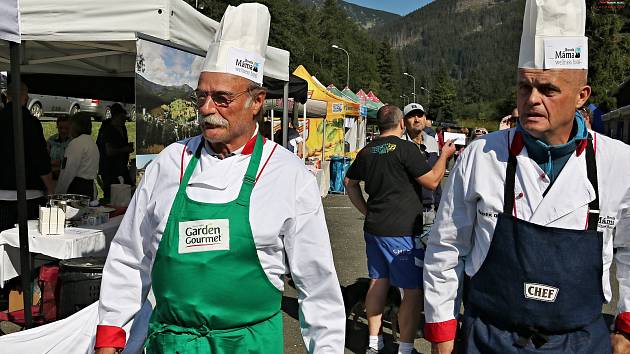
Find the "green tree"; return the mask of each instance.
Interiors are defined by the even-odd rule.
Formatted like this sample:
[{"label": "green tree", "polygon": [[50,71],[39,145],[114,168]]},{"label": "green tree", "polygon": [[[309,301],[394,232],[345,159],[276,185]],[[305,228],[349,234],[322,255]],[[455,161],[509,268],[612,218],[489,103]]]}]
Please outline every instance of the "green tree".
[{"label": "green tree", "polygon": [[454,105],[457,94],[455,82],[448,74],[448,72],[443,68],[439,73],[436,84],[433,89],[431,95],[431,103],[432,111],[434,116],[431,118],[438,120],[451,122],[455,120],[455,109]]},{"label": "green tree", "polygon": [[378,51],[377,63],[378,76],[380,80],[381,100],[385,102],[395,102],[394,92],[398,92],[398,81],[396,78],[399,74],[395,69],[396,65],[394,56],[392,52],[391,47],[387,42],[383,41],[380,45]]},{"label": "green tree", "polygon": [[[606,9],[598,8],[596,2],[591,2],[587,15],[587,35],[589,39],[589,77],[592,90],[591,100],[605,110],[611,110],[617,108],[616,102],[612,94],[623,81],[630,77],[630,19],[622,14],[628,9]],[[630,7],[629,3],[626,7]]]}]

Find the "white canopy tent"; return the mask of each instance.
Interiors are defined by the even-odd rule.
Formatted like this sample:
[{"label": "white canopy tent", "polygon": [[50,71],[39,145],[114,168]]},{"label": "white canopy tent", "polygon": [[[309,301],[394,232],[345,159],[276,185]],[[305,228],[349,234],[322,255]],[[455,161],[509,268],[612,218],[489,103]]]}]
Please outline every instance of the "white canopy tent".
[{"label": "white canopy tent", "polygon": [[[21,77],[30,78],[28,82],[31,90],[37,93],[113,100],[130,102],[134,100],[136,59],[136,42],[140,39],[148,40],[203,56],[219,26],[218,22],[204,16],[182,0],[9,0],[0,0],[0,71],[9,71],[12,76],[16,74],[12,84],[17,93]],[[16,139],[17,177],[19,224],[24,232],[20,232],[21,262],[24,275],[29,273],[30,266],[26,220],[26,195],[25,191],[23,143],[22,139]],[[264,76],[284,81],[284,103],[288,103],[289,51],[267,47]],[[24,276],[23,283],[27,323],[31,323],[29,280]],[[22,137],[21,110],[14,108],[15,136]],[[285,137],[283,141],[286,147],[286,134],[288,123],[288,112],[284,112]]]},{"label": "white canopy tent", "polygon": [[[203,57],[220,23],[203,15],[182,0],[118,0],[96,1],[58,0],[19,0],[20,37],[23,42],[22,72],[94,76],[121,77],[134,77],[136,58],[136,39],[144,37],[167,42],[170,46],[181,47]],[[285,81],[289,81],[289,52],[269,46],[266,57],[265,76]],[[0,42],[0,71],[7,71],[9,64],[9,50],[6,42]],[[5,23],[4,16],[10,16],[9,12],[1,11],[0,23]],[[0,26],[0,35],[6,30]]]},{"label": "white canopy tent", "polygon": [[16,0],[12,0],[8,1],[0,1],[0,39],[15,42],[20,42],[19,20],[18,1]]}]

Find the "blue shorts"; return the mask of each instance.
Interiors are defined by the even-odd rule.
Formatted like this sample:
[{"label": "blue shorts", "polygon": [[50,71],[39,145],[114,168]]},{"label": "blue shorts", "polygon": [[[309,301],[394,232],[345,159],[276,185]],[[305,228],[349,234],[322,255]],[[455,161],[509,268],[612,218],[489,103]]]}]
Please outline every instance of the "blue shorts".
[{"label": "blue shorts", "polygon": [[368,265],[369,278],[376,279],[388,278],[391,285],[405,289],[422,289],[422,270],[425,250],[419,239],[413,236],[398,236],[394,237],[384,236],[378,236],[365,232],[364,236],[366,243],[366,249]]}]

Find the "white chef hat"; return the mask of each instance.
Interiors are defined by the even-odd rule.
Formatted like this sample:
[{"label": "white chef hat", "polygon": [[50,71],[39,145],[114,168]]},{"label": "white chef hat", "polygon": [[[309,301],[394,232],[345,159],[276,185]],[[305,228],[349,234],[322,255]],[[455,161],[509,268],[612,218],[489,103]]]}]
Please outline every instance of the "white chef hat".
[{"label": "white chef hat", "polygon": [[206,72],[214,72],[227,73],[243,77],[259,84],[263,82],[263,71],[269,33],[271,16],[266,6],[256,3],[243,3],[236,7],[228,6],[224,14],[214,39],[209,46],[202,70]]},{"label": "white chef hat", "polygon": [[525,10],[519,57],[519,68],[546,69],[588,69],[588,43],[585,35],[586,9],[585,0],[527,0]]}]

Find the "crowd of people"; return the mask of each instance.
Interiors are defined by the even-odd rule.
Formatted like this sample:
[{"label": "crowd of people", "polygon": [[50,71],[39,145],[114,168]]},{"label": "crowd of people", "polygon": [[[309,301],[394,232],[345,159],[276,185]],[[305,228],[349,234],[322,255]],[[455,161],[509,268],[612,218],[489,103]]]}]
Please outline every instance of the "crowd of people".
[{"label": "crowd of people", "polygon": [[[119,103],[111,106],[112,118],[102,123],[96,142],[92,137],[92,118],[88,113],[79,112],[72,116],[59,116],[56,121],[57,132],[46,140],[41,122],[36,117],[32,116],[26,107],[28,100],[28,86],[22,82],[19,94],[22,110],[27,198],[27,218],[38,219],[39,207],[47,204],[46,196],[56,194],[78,194],[87,196],[92,200],[98,200],[96,183],[100,183],[105,195],[101,202],[108,203],[111,184],[116,182],[118,176],[123,177],[125,183],[131,184],[135,182],[131,177],[128,169],[129,155],[133,150],[133,144],[128,142],[127,132],[124,124],[127,119],[127,113]],[[12,93],[9,89],[6,106],[0,112],[0,142],[3,152],[0,156],[0,164],[5,169],[0,178],[0,231],[14,227],[17,221],[17,195],[12,107]]]}]

